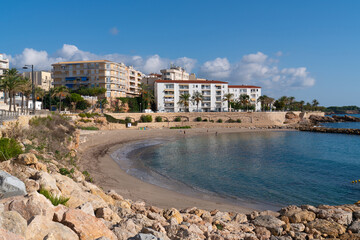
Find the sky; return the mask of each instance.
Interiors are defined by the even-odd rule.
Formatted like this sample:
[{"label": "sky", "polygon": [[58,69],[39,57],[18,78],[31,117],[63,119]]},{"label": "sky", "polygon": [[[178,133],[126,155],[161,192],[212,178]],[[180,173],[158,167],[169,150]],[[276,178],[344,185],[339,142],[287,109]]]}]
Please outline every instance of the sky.
[{"label": "sky", "polygon": [[1,2],[1,13],[0,52],[5,54],[10,60],[11,67],[21,68],[24,64],[33,64],[37,70],[51,70],[51,64],[59,61],[107,59],[131,65],[147,74],[168,67],[173,64],[185,67],[188,72],[194,72],[197,76],[213,80],[227,81],[231,84],[246,84],[262,86],[263,94],[276,98],[283,96],[293,96],[298,100],[311,101],[316,98],[323,106],[360,105],[359,91],[360,59],[360,1],[310,0],[295,1],[283,0],[225,0],[221,1],[203,0],[153,0],[133,1],[105,0],[101,1],[85,0],[70,1],[12,0]]}]

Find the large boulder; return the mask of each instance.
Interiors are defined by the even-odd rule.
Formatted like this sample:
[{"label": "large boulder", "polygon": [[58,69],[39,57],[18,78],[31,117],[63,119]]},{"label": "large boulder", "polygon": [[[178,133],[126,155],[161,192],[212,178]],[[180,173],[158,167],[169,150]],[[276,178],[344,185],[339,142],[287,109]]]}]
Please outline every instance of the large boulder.
[{"label": "large boulder", "polygon": [[81,240],[90,240],[102,237],[106,237],[112,240],[117,240],[116,236],[111,232],[101,220],[89,215],[78,209],[69,209],[64,215],[61,223],[71,228],[78,235]]},{"label": "large boulder", "polygon": [[169,209],[165,210],[163,216],[166,218],[164,219],[171,220],[169,219],[174,218],[177,222],[179,224],[183,221],[183,217],[182,216],[178,210],[174,208]]},{"label": "large boulder", "polygon": [[318,213],[318,217],[321,218],[328,220],[332,219],[333,220],[340,224],[345,225],[350,225],[352,221],[353,217],[353,213],[350,211],[344,211],[343,209],[339,209],[321,209]]},{"label": "large boulder", "polygon": [[1,212],[0,215],[0,229],[4,229],[15,234],[25,237],[25,234],[27,226],[27,221],[18,213],[14,211],[9,211],[5,212]]},{"label": "large boulder", "polygon": [[345,233],[346,229],[345,227],[333,221],[329,221],[322,219],[317,219],[313,221],[308,223],[307,226],[310,230],[313,229],[314,229],[318,231],[331,237],[337,237],[342,234]]},{"label": "large boulder", "polygon": [[0,240],[25,240],[25,238],[21,236],[0,228]]},{"label": "large boulder", "polygon": [[0,199],[2,199],[14,196],[22,196],[27,194],[25,185],[22,181],[15,177],[9,174],[4,171],[0,170]]},{"label": "large boulder", "polygon": [[264,227],[271,231],[273,235],[280,235],[283,229],[283,225],[286,223],[277,218],[273,216],[269,215],[263,215],[255,218],[252,222],[255,226]]},{"label": "large boulder", "polygon": [[63,240],[78,240],[79,238],[76,233],[66,226],[56,222],[50,221],[46,217],[38,215],[33,218],[30,223],[26,231],[26,240],[39,240],[48,239],[49,236],[52,236],[52,239]]},{"label": "large boulder", "polygon": [[40,215],[44,216],[51,221],[54,215],[54,207],[51,202],[42,195],[36,192],[32,192],[25,197],[16,197],[5,203],[4,211],[15,211],[19,213],[25,220],[29,221],[33,216]]}]

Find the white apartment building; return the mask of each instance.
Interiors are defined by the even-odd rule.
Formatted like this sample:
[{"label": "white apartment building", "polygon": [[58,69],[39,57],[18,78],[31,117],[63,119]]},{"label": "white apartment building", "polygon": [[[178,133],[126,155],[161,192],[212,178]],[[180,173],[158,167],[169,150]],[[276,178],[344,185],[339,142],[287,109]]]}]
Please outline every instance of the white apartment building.
[{"label": "white apartment building", "polygon": [[[185,107],[179,103],[180,99],[180,95],[185,93],[189,93],[192,97],[195,92],[200,92],[203,96],[203,100],[199,103],[198,110],[199,112],[222,111],[228,111],[228,103],[223,100],[225,94],[228,93],[228,83],[220,81],[186,80],[156,80],[155,83],[155,97],[157,105],[157,110],[160,112],[185,112]],[[197,105],[190,97],[189,106],[189,112],[197,112]]]},{"label": "white apartment building", "polygon": [[170,69],[163,69],[159,71],[162,73],[162,80],[189,80],[189,73],[186,72],[184,68],[178,66],[172,65],[171,64]]},{"label": "white apartment building", "polygon": [[5,54],[1,54],[0,52],[0,76],[3,75],[5,70],[9,69],[9,60],[5,58]]},{"label": "white apartment building", "polygon": [[261,87],[248,85],[229,85],[228,88],[229,89],[229,93],[232,93],[233,95],[233,100],[239,99],[241,94],[247,94],[249,97],[250,103],[251,105],[255,105],[255,111],[261,111],[261,104],[262,103],[258,102],[258,99],[261,95]]},{"label": "white apartment building", "polygon": [[[48,90],[52,87],[53,83],[53,78],[52,80],[51,72],[45,71],[34,71],[34,80],[35,86],[37,86],[45,90]],[[32,80],[32,72],[30,71],[22,73],[23,78],[24,77],[26,77],[30,79],[31,82]]]}]

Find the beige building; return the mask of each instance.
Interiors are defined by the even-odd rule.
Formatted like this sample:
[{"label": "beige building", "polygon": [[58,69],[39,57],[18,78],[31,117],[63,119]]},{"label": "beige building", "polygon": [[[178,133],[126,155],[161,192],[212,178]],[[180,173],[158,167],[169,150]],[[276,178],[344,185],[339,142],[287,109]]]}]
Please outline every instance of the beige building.
[{"label": "beige building", "polygon": [[[34,71],[34,80],[35,86],[37,86],[45,90],[49,90],[53,85],[53,80],[51,74],[51,72],[45,71]],[[22,73],[22,76],[30,79],[31,82],[32,80],[32,72],[30,71],[31,72],[26,72]]]},{"label": "beige building", "polygon": [[127,66],[122,63],[118,63],[106,60],[98,60],[94,61],[84,61],[62,62],[52,64],[53,70],[54,87],[62,85],[66,86],[70,89],[77,89],[83,87],[102,87],[107,89],[105,96],[110,98],[136,96],[139,94],[139,87],[143,74],[135,69],[131,66]]},{"label": "beige building", "polygon": [[189,80],[189,73],[186,72],[184,68],[178,66],[172,65],[171,64],[170,69],[163,69],[159,71],[162,73],[162,80]]},{"label": "beige building", "polygon": [[0,52],[0,76],[3,75],[5,70],[9,69],[9,60],[5,58],[5,54],[1,54]]}]

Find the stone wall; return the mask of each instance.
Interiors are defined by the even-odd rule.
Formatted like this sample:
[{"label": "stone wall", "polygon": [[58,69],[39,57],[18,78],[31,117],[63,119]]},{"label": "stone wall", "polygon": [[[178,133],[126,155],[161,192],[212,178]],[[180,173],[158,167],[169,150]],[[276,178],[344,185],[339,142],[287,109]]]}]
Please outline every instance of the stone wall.
[{"label": "stone wall", "polygon": [[[286,112],[198,112],[200,113],[191,112],[189,113],[113,113],[109,114],[118,119],[124,119],[127,117],[131,117],[134,121],[138,121],[142,115],[151,115],[153,119],[153,123],[144,123],[140,126],[146,125],[150,126],[155,125],[153,126],[163,125],[163,127],[180,126],[184,125],[184,124],[193,126],[206,127],[214,127],[214,124],[219,125],[218,127],[223,127],[228,120],[231,119],[235,120],[240,119],[243,126],[264,126],[273,125],[280,126],[284,124]],[[324,112],[293,112],[297,115],[302,119],[307,119],[311,115],[315,115],[324,116]],[[165,122],[163,123],[154,123],[157,116],[161,116],[164,122],[169,119],[170,123]],[[194,120],[198,117],[209,120],[207,122],[197,122]],[[181,117],[182,122],[174,122],[175,117]],[[238,123],[226,123],[226,125],[233,126],[238,126]],[[217,119],[222,119],[224,123],[220,124],[216,124]],[[212,119],[215,123],[209,123]]]}]

